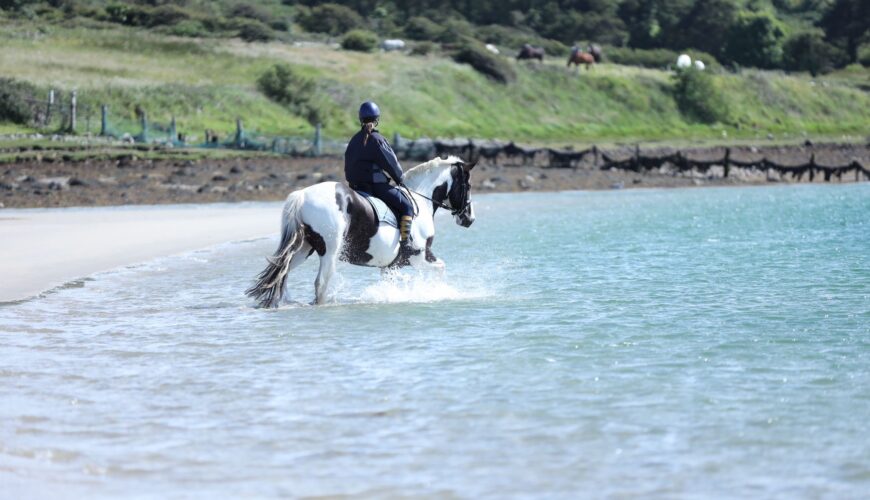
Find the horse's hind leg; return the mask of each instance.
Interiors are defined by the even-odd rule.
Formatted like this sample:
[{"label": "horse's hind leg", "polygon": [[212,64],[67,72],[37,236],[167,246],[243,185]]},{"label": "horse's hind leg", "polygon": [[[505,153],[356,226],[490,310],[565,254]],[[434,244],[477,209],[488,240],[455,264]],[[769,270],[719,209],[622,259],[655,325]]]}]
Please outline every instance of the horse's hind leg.
[{"label": "horse's hind leg", "polygon": [[328,237],[324,237],[323,242],[324,253],[320,257],[320,264],[318,274],[315,283],[316,304],[324,304],[327,300],[327,295],[329,287],[329,283],[334,273],[339,255],[344,234],[345,225],[341,222],[334,232]]}]

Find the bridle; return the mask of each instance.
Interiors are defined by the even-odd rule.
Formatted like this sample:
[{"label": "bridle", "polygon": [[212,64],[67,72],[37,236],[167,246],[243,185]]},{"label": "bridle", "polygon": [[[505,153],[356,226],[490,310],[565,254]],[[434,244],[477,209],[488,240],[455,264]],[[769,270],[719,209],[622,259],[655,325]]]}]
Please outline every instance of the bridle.
[{"label": "bridle", "polygon": [[[451,215],[457,216],[467,210],[471,203],[469,195],[469,187],[467,182],[463,179],[460,183],[462,192],[461,191],[462,200],[459,208],[455,208],[452,206],[436,200],[416,191],[412,190],[403,184],[401,186],[410,193],[416,194],[425,199],[430,201],[435,205],[446,210],[450,211]],[[420,212],[412,196],[408,196],[415,205],[415,212]]]}]

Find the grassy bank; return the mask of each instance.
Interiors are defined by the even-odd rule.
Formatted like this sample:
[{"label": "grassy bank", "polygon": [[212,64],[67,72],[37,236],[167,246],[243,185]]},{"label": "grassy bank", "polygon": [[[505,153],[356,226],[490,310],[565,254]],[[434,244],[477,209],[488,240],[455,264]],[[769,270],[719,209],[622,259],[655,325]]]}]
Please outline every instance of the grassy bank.
[{"label": "grassy bank", "polygon": [[[670,72],[606,64],[587,72],[567,71],[561,59],[539,64],[509,62],[516,68],[517,81],[507,85],[495,83],[470,68],[435,55],[421,57],[394,53],[362,54],[321,45],[296,47],[281,43],[251,44],[233,40],[171,38],[125,28],[96,29],[16,26],[0,29],[0,74],[32,82],[41,88],[78,89],[80,102],[92,110],[100,104],[109,104],[111,125],[116,129],[136,133],[136,106],[146,110],[152,121],[165,123],[175,115],[180,131],[200,136],[205,128],[229,134],[240,116],[248,128],[270,135],[310,135],[312,126],[257,92],[256,78],[275,63],[290,63],[302,73],[315,78],[329,105],[325,132],[328,137],[344,138],[356,129],[354,114],[360,101],[374,98],[384,111],[382,131],[408,136],[497,138],[522,142],[584,142],[628,140],[744,139],[778,137],[861,135],[870,132],[870,99],[867,70],[816,78],[752,70],[737,74],[718,74],[713,77],[730,107],[730,123],[709,125],[694,122],[681,113],[672,95]],[[8,133],[19,128],[0,123],[0,131]]]}]

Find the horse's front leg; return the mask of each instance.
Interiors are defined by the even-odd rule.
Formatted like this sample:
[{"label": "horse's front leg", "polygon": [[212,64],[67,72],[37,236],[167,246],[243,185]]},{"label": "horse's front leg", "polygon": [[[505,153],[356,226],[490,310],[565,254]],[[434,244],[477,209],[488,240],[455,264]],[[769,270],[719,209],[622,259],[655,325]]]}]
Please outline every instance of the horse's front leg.
[{"label": "horse's front leg", "polygon": [[427,238],[425,248],[419,253],[413,256],[410,260],[413,266],[419,268],[428,268],[436,271],[443,275],[446,268],[446,265],[443,260],[435,256],[432,250],[432,245],[434,237]]}]

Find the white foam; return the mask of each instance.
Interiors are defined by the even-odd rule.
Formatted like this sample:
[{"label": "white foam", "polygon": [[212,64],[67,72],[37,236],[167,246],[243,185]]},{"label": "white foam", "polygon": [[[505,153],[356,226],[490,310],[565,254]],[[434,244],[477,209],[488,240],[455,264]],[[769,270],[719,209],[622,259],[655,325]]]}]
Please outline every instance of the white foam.
[{"label": "white foam", "polygon": [[359,297],[359,301],[365,303],[435,302],[437,301],[474,299],[484,297],[488,295],[485,290],[464,287],[460,290],[448,283],[443,277],[430,273],[424,273],[412,270],[387,273],[383,275],[381,280],[363,289]]}]

